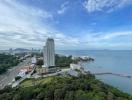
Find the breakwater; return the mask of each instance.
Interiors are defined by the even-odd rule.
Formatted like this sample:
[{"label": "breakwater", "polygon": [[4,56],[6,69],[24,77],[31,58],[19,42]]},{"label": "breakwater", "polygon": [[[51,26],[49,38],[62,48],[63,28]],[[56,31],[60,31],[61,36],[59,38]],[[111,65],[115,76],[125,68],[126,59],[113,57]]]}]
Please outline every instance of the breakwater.
[{"label": "breakwater", "polygon": [[121,74],[109,72],[102,72],[100,73],[93,73],[91,74],[98,75],[103,75],[108,74],[117,76],[129,78],[132,78],[132,76],[124,74]]}]

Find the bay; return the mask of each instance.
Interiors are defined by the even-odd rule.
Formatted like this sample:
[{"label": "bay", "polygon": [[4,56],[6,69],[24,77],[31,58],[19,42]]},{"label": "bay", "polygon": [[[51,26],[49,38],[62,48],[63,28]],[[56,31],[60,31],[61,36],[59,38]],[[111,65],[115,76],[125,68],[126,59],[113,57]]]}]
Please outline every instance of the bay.
[{"label": "bay", "polygon": [[[88,70],[93,73],[99,73],[106,72],[110,72],[119,74],[128,75],[132,76],[132,51],[130,50],[61,50],[57,51],[57,53],[65,55],[82,56],[90,56],[96,59],[94,60],[96,61],[92,62],[83,63],[83,67],[84,66],[86,70]],[[104,82],[121,90],[122,91],[132,94],[132,78],[120,77],[121,76],[109,75],[96,75],[96,78]]]}]

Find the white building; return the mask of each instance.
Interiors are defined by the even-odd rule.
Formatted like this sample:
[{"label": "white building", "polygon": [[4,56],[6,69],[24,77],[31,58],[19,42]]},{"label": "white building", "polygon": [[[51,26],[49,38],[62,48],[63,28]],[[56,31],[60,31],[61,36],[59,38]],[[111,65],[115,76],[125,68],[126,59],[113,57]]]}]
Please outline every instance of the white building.
[{"label": "white building", "polygon": [[44,47],[44,53],[43,51],[44,56],[43,61],[44,59],[44,65],[41,67],[46,67],[55,66],[55,49],[54,40],[52,38],[48,38],[46,42],[46,45]]},{"label": "white building", "polygon": [[26,70],[22,70],[24,71],[20,71],[17,76],[24,77],[26,74]]},{"label": "white building", "polygon": [[73,70],[77,69],[80,70],[81,68],[81,66],[77,64],[70,64],[70,68]]},{"label": "white building", "polygon": [[36,56],[35,56],[31,58],[31,62],[32,64],[36,64],[37,60],[36,61]]}]

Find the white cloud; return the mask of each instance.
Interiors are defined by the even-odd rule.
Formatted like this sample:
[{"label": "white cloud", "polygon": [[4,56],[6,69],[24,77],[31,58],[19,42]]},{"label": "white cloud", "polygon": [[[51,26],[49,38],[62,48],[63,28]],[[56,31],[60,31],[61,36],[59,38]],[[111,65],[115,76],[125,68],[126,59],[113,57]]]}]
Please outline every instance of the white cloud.
[{"label": "white cloud", "polygon": [[107,34],[99,37],[101,39],[106,40],[115,38],[123,36],[127,36],[132,35],[132,31],[126,31],[124,32],[116,32]]},{"label": "white cloud", "polygon": [[68,8],[69,1],[68,3],[67,1],[63,3],[60,8],[57,12],[58,14],[62,14],[65,13],[65,12]]},{"label": "white cloud", "polygon": [[83,38],[84,41],[82,42],[89,43],[99,43],[100,42],[101,44],[102,40],[104,42],[111,41],[112,39],[116,39],[121,37],[130,36],[131,38],[132,34],[132,31],[125,31],[121,32],[106,32],[105,34],[100,32],[101,33],[86,33],[88,34],[84,36],[86,37]]},{"label": "white cloud", "polygon": [[[0,49],[13,48],[21,47],[28,48],[36,47],[37,48],[42,48],[47,37],[52,37],[56,40],[55,41],[57,48],[62,49],[80,49],[96,47],[102,48],[107,46],[111,47],[115,45],[121,45],[121,42],[120,44],[116,43],[109,43],[110,40],[113,39],[119,38],[121,36],[131,36],[132,34],[132,32],[131,31],[119,32],[109,32],[105,34],[101,33],[88,33],[79,37],[74,37],[68,36],[65,34],[57,30],[53,27],[50,25],[50,21],[54,21],[54,17],[53,16],[50,12],[30,6],[23,5],[18,2],[18,0],[0,0]],[[66,6],[69,3],[65,3],[67,4],[62,5],[62,8]],[[97,23],[93,23],[94,26]],[[131,47],[132,48],[130,45],[129,48]]]},{"label": "white cloud", "polygon": [[[128,48],[126,49],[132,49],[132,46],[128,44],[132,44],[132,42],[131,41],[127,41],[126,38],[126,36],[128,40],[129,39],[132,37],[132,31],[123,31],[121,32],[105,32],[105,34],[101,32],[97,33],[95,33],[89,32],[84,34],[86,35],[83,35],[83,36],[79,38],[79,43],[78,48],[94,49],[120,49],[118,48],[123,49],[124,47]],[[126,43],[127,43],[126,46],[123,45]]]},{"label": "white cloud", "polygon": [[[59,46],[63,47],[68,46],[68,47],[72,46],[76,44],[78,40],[69,36],[66,36],[65,34],[58,31],[52,27],[51,27],[49,22],[52,21],[53,21],[53,15],[47,11],[30,6],[23,5],[21,4],[16,0],[0,0],[0,45],[1,49],[15,47],[24,47],[26,48],[37,47],[41,48],[44,44],[45,41],[47,37],[54,37],[56,42],[56,44],[59,48]],[[64,7],[67,3],[63,5],[61,6]],[[43,20],[43,24],[42,22]],[[71,43],[72,41],[72,45]]]},{"label": "white cloud", "polygon": [[111,12],[114,11],[116,9],[122,8],[123,7],[129,4],[132,4],[132,1],[130,0],[86,0],[83,4],[83,5],[87,11],[87,12],[92,13],[90,12],[101,11]]}]

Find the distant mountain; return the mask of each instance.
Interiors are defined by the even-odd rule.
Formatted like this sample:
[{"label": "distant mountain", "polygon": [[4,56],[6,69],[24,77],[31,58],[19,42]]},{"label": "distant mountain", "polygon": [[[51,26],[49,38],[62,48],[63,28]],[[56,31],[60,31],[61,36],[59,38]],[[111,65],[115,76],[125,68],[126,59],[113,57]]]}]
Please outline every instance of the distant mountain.
[{"label": "distant mountain", "polygon": [[14,49],[14,51],[31,51],[28,49],[21,48],[18,48]]}]

